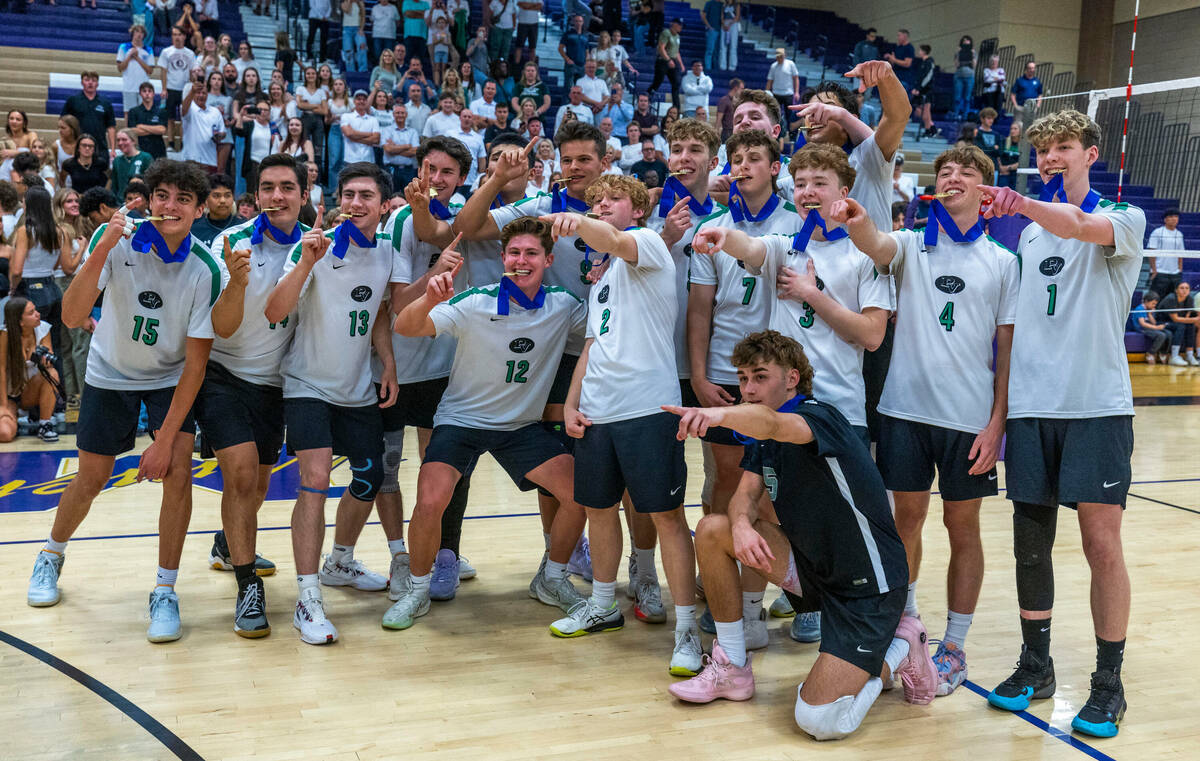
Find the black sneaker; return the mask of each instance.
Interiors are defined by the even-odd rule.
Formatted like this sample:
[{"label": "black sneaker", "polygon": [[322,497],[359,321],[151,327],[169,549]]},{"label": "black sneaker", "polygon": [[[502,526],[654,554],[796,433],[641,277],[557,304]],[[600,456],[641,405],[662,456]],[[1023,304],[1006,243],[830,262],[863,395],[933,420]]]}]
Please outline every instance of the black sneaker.
[{"label": "black sneaker", "polygon": [[1119,724],[1126,710],[1127,705],[1119,674],[1111,671],[1097,671],[1091,675],[1091,689],[1088,701],[1072,721],[1072,728],[1078,732],[1097,737],[1106,738],[1115,736],[1119,730]]},{"label": "black sneaker", "polygon": [[1032,701],[1049,698],[1054,694],[1056,687],[1052,657],[1045,664],[1024,645],[1016,669],[1013,674],[990,693],[987,699],[992,706],[1009,711],[1027,710]]},{"label": "black sneaker", "polygon": [[238,635],[248,638],[260,638],[268,635],[271,630],[265,614],[265,592],[262,580],[255,576],[244,588],[239,589],[235,613],[234,630]]},{"label": "black sneaker", "polygon": [[[234,570],[227,542],[223,531],[217,531],[214,535],[213,545],[210,551],[209,563],[212,569],[230,571]],[[255,572],[257,576],[262,577],[273,575],[276,571],[275,564],[256,553],[255,562]]]},{"label": "black sneaker", "polygon": [[932,138],[937,137],[940,133],[940,129],[936,127],[930,127],[924,132],[924,137],[928,138]]},{"label": "black sneaker", "polygon": [[52,421],[44,421],[39,424],[37,435],[42,441],[49,442],[58,442],[59,436]]}]

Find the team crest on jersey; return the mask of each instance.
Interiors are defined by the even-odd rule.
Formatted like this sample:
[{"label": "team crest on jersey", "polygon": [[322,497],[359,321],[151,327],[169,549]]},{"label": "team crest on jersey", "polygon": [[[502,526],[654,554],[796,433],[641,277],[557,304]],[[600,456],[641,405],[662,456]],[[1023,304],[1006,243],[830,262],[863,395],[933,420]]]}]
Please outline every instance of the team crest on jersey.
[{"label": "team crest on jersey", "polygon": [[817,288],[821,291],[825,290],[825,285],[823,281],[820,277],[816,277],[815,280]]},{"label": "team crest on jersey", "polygon": [[519,337],[510,342],[509,347],[512,352],[520,354],[526,353],[534,349],[535,343],[531,338],[525,337]]},{"label": "team crest on jersey", "polygon": [[691,243],[689,243],[683,248],[684,255],[688,257],[692,257],[694,253],[694,249]]},{"label": "team crest on jersey", "polygon": [[1057,256],[1052,256],[1043,260],[1039,266],[1039,271],[1044,275],[1052,277],[1060,273],[1065,265],[1065,258]]},{"label": "team crest on jersey", "polygon": [[607,303],[609,298],[609,285],[604,285],[598,295],[597,299],[599,303]]},{"label": "team crest on jersey", "polygon": [[353,300],[360,303],[368,301],[371,297],[373,293],[372,289],[366,285],[361,285],[356,287],[351,291],[350,295]]},{"label": "team crest on jersey", "polygon": [[579,252],[586,253],[588,247],[586,243],[580,238],[576,238],[574,242],[574,246]]},{"label": "team crest on jersey", "polygon": [[428,267],[430,269],[432,269],[440,257],[441,253],[440,251],[432,254],[429,260]]},{"label": "team crest on jersey", "polygon": [[141,305],[149,309],[157,309],[162,307],[164,303],[162,297],[156,292],[149,290],[141,292],[138,296],[138,300]]},{"label": "team crest on jersey", "polygon": [[936,278],[934,284],[937,289],[948,294],[954,294],[962,292],[965,288],[965,282],[962,278],[952,275],[944,275]]}]

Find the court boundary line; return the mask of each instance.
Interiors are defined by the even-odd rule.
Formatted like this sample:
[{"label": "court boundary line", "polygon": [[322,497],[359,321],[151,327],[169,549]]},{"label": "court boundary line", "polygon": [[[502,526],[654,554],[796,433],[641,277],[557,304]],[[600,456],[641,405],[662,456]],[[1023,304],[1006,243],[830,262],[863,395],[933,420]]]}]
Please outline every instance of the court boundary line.
[{"label": "court boundary line", "polygon": [[1170,507],[1195,514],[1200,515],[1200,510],[1193,509],[1172,503],[1132,493],[1127,491],[1127,495],[1141,500],[1161,505]]},{"label": "court boundary line", "polygon": [[[1010,712],[990,707],[989,703],[989,710],[1005,713],[1009,713],[1018,717],[1049,735],[1084,753],[1097,761],[1116,761],[1112,757],[1077,738],[1072,734],[1050,724],[1044,720],[1024,710]],[[986,700],[989,692],[970,680],[965,680],[963,685],[973,692]]]},{"label": "court boundary line", "polygon": [[5,631],[0,629],[0,640],[65,675],[110,704],[145,730],[182,761],[204,761],[203,757],[181,738],[141,708],[112,688],[69,663],[34,645]]}]

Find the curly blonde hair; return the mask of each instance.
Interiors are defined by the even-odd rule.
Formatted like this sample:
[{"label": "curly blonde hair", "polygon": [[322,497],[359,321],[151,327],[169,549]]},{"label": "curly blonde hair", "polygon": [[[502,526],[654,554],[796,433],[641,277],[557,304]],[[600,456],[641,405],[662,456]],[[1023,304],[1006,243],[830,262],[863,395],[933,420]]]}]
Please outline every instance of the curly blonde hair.
[{"label": "curly blonde hair", "polygon": [[651,202],[648,190],[644,184],[635,177],[624,175],[603,175],[587,188],[585,200],[591,206],[604,195],[619,196],[626,196],[630,198],[632,206],[635,210],[639,209],[643,212],[642,222],[651,209]]},{"label": "curly blonde hair", "polygon": [[793,178],[800,169],[833,171],[838,178],[839,185],[848,188],[853,187],[857,175],[856,171],[850,164],[846,153],[839,147],[818,143],[808,143],[792,155],[788,168]]},{"label": "curly blonde hair", "polygon": [[1066,109],[1039,118],[1032,123],[1026,133],[1026,137],[1036,149],[1042,149],[1054,143],[1077,138],[1085,150],[1100,144],[1101,130],[1098,124],[1088,116],[1076,110]]}]

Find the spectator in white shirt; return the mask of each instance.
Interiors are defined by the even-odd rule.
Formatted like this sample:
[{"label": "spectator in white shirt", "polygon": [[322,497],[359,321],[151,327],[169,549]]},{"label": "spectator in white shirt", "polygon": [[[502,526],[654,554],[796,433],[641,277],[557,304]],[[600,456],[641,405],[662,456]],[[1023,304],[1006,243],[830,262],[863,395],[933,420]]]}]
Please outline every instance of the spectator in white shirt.
[{"label": "spectator in white shirt", "polygon": [[237,70],[239,81],[243,80],[245,71],[252,68],[259,73],[261,81],[261,74],[257,62],[254,58],[252,48],[248,40],[242,40],[237,46],[238,57],[231,62]]},{"label": "spectator in white shirt", "polygon": [[433,113],[427,118],[422,131],[422,137],[448,136],[458,132],[460,125],[460,121],[455,111],[457,101],[454,95],[449,93],[443,93],[439,101],[439,111]]},{"label": "spectator in white shirt", "polygon": [[[119,46],[116,57],[118,70],[122,75],[123,104],[126,113],[140,103],[139,89],[142,83],[149,81],[155,67],[155,57],[145,43],[147,32],[142,24],[135,24],[129,28],[130,41]],[[165,92],[165,75],[162,76]]]},{"label": "spectator in white shirt", "polygon": [[344,139],[344,160],[346,164],[364,161],[374,162],[374,146],[380,145],[380,130],[378,118],[370,113],[368,105],[369,94],[365,90],[359,89],[354,92],[354,110],[341,115],[340,126]]},{"label": "spectator in white shirt", "polygon": [[695,60],[692,65],[691,71],[684,75],[681,86],[684,94],[683,105],[683,113],[694,113],[696,108],[707,108],[709,104],[709,96],[713,88],[713,80],[703,71],[703,61]]},{"label": "spectator in white shirt", "polygon": [[543,7],[543,0],[517,0],[516,33],[512,45],[513,50],[518,54],[516,58],[518,65],[522,59],[522,50],[527,48],[528,53],[532,56],[537,47],[538,27]]},{"label": "spectator in white shirt", "polygon": [[613,123],[611,118],[606,116],[600,119],[598,126],[601,133],[604,138],[606,143],[609,147],[614,149],[619,153],[622,147],[620,140],[613,134]]},{"label": "spectator in white shirt", "polygon": [[584,66],[584,76],[577,80],[576,85],[580,88],[583,102],[591,108],[594,113],[599,111],[609,96],[609,87],[604,80],[596,76],[598,62],[594,59],[586,59]]},{"label": "spectator in white shirt", "polygon": [[415,155],[420,143],[420,136],[414,128],[408,125],[408,113],[404,104],[396,104],[393,108],[393,125],[383,130],[381,134],[384,167],[392,174],[394,189],[401,190],[416,177],[416,164]]},{"label": "spectator in white shirt", "polygon": [[635,122],[630,122],[627,126],[627,144],[621,148],[621,153],[618,164],[622,170],[628,173],[634,164],[642,159],[641,131],[639,125]]},{"label": "spectator in white shirt", "polygon": [[897,153],[893,171],[893,191],[892,202],[907,204],[911,202],[915,189],[915,184],[912,177],[905,174],[903,169],[904,163],[904,155]]},{"label": "spectator in white shirt", "polygon": [[767,77],[767,87],[775,97],[784,113],[788,113],[787,108],[799,99],[799,73],[797,68],[791,60],[786,58],[786,50],[778,47],[775,52],[775,60],[770,66]]},{"label": "spectator in white shirt", "polygon": [[[1182,258],[1177,256],[1161,256],[1150,258],[1150,289],[1160,294],[1171,294],[1181,280]],[[1169,208],[1163,212],[1163,225],[1153,230],[1150,235],[1146,250],[1164,250],[1179,251],[1185,249],[1185,242],[1182,232],[1177,229],[1180,218],[1179,209]]]},{"label": "spectator in white shirt", "polygon": [[217,144],[224,138],[226,125],[223,113],[215,107],[208,105],[208,92],[204,85],[203,68],[196,68],[192,73],[191,89],[184,95],[181,107],[183,115],[181,120],[182,124],[183,159],[196,162],[208,169],[210,174],[217,171]]},{"label": "spectator in white shirt", "polygon": [[486,151],[482,137],[474,128],[475,122],[475,115],[468,109],[462,109],[458,115],[460,122],[459,129],[449,135],[463,144],[472,157],[472,163],[468,174],[462,183],[468,188],[474,186],[479,175],[483,171],[486,158]]},{"label": "spectator in white shirt", "polygon": [[426,121],[431,114],[431,108],[423,102],[423,87],[417,83],[408,85],[407,92],[409,99],[404,105],[408,116],[408,125],[416,131],[418,135],[422,135]]},{"label": "spectator in white shirt", "polygon": [[[372,27],[372,42],[374,55],[377,60],[384,49],[391,50],[396,43],[397,23],[400,17],[399,9],[388,0],[381,0],[371,9]],[[397,65],[403,65],[401,60]]]},{"label": "spectator in white shirt", "polygon": [[579,120],[590,124],[593,123],[593,113],[591,108],[583,103],[583,96],[581,86],[575,85],[569,90],[569,103],[561,105],[555,115],[555,130],[563,124],[564,114],[568,111],[572,111]]},{"label": "spectator in white shirt", "polygon": [[[496,99],[497,87],[495,81],[488,79],[483,86],[482,97],[474,100],[470,103],[470,110],[487,125],[496,125]],[[508,125],[497,125],[503,127]]]}]

